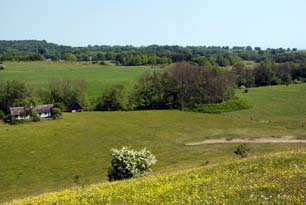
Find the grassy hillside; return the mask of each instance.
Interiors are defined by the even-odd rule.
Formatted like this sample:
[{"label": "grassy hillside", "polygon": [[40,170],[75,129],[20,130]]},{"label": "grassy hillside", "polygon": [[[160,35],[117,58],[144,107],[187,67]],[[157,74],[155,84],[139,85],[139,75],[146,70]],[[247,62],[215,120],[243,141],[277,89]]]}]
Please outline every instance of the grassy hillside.
[{"label": "grassy hillside", "polygon": [[244,93],[244,90],[239,90],[235,93],[240,97],[246,98],[254,104],[254,108],[249,110],[244,110],[236,114],[243,114],[252,115],[258,118],[281,118],[287,118],[293,115],[296,117],[299,116],[301,117],[306,115],[305,103],[301,103],[306,99],[305,94],[306,84],[293,84],[286,86],[270,86],[254,88],[250,89],[250,93]]},{"label": "grassy hillside", "polygon": [[87,63],[40,62],[5,62],[6,69],[0,72],[0,80],[22,80],[28,83],[29,85],[42,87],[47,85],[50,79],[67,78],[69,79],[78,78],[84,79],[88,85],[88,96],[100,96],[104,89],[106,89],[115,84],[122,84],[131,87],[139,78],[143,72],[157,70],[161,70],[161,68],[152,68],[148,66],[136,67],[107,66],[103,66],[95,64]]},{"label": "grassy hillside", "polygon": [[[153,168],[154,172],[162,172],[198,166],[207,163],[211,164],[225,160],[238,158],[232,152],[238,146],[234,144],[228,145],[221,144],[189,146],[184,143],[201,141],[210,138],[224,138],[265,137],[294,136],[301,139],[306,139],[305,113],[306,109],[306,84],[296,85],[268,87],[250,89],[248,94],[237,92],[242,97],[247,98],[253,105],[252,109],[222,114],[207,114],[177,111],[146,111],[124,112],[99,112],[65,113],[64,119],[56,121],[46,121],[13,126],[0,123],[0,159],[1,163],[0,170],[0,201],[6,201],[10,199],[34,195],[45,192],[61,190],[75,185],[73,181],[74,176],[79,175],[81,184],[87,184],[105,181],[110,161],[111,148],[119,148],[126,145],[136,149],[146,147],[157,156],[158,162]],[[250,145],[252,155],[257,155],[279,151],[305,149],[305,144],[266,144],[262,145],[252,144]]]},{"label": "grassy hillside", "polygon": [[42,204],[46,205],[51,204],[116,204],[302,204],[305,200],[306,193],[304,189],[306,177],[305,174],[306,152],[298,152],[286,153],[286,152],[258,158],[252,158],[245,160],[238,160],[228,163],[224,163],[172,173],[113,183],[105,183],[92,185],[87,187],[70,189],[57,193],[49,193],[37,197],[11,202],[11,204],[19,205],[26,204]]}]

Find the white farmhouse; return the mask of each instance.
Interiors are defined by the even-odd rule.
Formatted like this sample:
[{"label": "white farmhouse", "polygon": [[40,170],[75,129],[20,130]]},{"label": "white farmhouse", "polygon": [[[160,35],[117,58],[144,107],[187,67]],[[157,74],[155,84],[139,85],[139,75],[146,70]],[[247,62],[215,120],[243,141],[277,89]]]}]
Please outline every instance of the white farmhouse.
[{"label": "white farmhouse", "polygon": [[25,108],[23,107],[10,107],[9,110],[10,110],[10,114],[14,120],[15,119],[18,120],[29,119],[30,117],[29,115],[25,115]]},{"label": "white farmhouse", "polygon": [[30,119],[30,115],[25,113],[31,113],[30,112],[28,112],[32,110],[36,112],[38,117],[43,118],[47,118],[52,117],[52,110],[54,106],[53,104],[48,104],[44,105],[38,105],[29,109],[27,112],[25,112],[26,110],[26,108],[24,107],[9,107],[10,113],[13,119],[20,120]]},{"label": "white farmhouse", "polygon": [[52,110],[54,106],[52,105],[54,104],[47,104],[45,105],[38,105],[33,108],[33,109],[37,114],[39,117],[43,118],[47,118],[52,116]]}]

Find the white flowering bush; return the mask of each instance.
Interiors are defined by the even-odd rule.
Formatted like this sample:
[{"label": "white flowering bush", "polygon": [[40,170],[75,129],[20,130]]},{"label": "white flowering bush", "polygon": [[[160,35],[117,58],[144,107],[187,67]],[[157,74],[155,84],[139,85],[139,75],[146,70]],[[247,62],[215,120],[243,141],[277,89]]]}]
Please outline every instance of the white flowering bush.
[{"label": "white flowering bush", "polygon": [[157,162],[156,157],[149,151],[145,149],[145,148],[139,151],[131,150],[125,147],[124,147],[120,149],[112,149],[112,158],[111,163],[112,167],[109,170],[108,175],[109,181],[119,180],[126,179],[143,176],[151,172],[152,171],[150,167]]}]

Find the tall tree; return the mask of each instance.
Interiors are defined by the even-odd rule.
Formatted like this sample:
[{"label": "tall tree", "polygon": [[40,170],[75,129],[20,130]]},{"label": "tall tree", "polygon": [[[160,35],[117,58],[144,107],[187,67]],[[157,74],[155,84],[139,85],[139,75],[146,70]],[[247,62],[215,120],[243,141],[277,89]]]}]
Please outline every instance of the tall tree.
[{"label": "tall tree", "polygon": [[77,60],[77,58],[74,54],[70,53],[65,53],[63,56],[63,60],[64,60],[68,61],[73,62]]},{"label": "tall tree", "polygon": [[273,70],[272,69],[272,62],[267,60],[262,62],[255,68],[255,84],[258,86],[262,86],[271,85],[274,74]]},{"label": "tall tree", "polygon": [[29,91],[26,86],[24,82],[14,80],[12,81],[0,82],[0,110],[3,110],[7,115],[9,112],[9,107],[20,106],[24,106],[27,97],[30,96]]}]

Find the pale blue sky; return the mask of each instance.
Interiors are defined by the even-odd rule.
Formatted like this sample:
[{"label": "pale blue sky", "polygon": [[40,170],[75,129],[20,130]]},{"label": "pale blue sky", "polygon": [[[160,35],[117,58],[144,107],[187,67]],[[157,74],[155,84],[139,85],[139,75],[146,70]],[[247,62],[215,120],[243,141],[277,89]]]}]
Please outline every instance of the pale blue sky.
[{"label": "pale blue sky", "polygon": [[289,47],[306,48],[306,0],[184,0],[82,0],[0,0],[0,40],[12,40],[35,39],[67,45],[79,46],[94,45],[148,45],[152,44],[169,45],[210,45],[223,46],[246,45],[266,47]]}]

